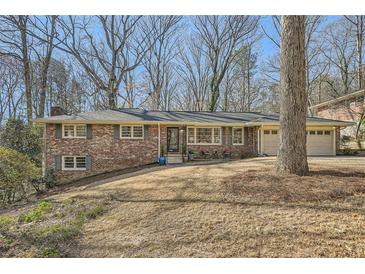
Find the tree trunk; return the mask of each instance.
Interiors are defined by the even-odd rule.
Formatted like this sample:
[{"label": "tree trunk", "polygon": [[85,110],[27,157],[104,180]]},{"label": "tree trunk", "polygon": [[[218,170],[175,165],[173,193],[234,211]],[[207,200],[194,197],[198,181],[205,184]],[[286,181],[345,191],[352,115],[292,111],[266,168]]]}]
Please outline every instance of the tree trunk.
[{"label": "tree trunk", "polygon": [[45,56],[44,60],[42,60],[41,83],[40,97],[39,101],[37,118],[41,117],[43,118],[45,114],[46,96],[47,85],[48,75],[48,70],[50,65],[53,49],[54,48],[53,41],[55,34],[55,28],[56,16],[52,16],[51,29],[50,39],[47,46],[46,56]]},{"label": "tree trunk", "polygon": [[281,68],[280,66],[281,76],[280,82],[281,88],[280,113],[280,125],[281,129],[280,138],[280,146],[277,161],[277,174],[291,174],[304,175],[308,173],[308,167],[306,149],[306,127],[307,105],[306,80],[305,55],[305,16],[283,16],[281,26],[282,26],[281,35]]},{"label": "tree trunk", "polygon": [[217,109],[218,102],[219,96],[219,86],[215,85],[211,85],[211,98],[209,107],[209,111],[212,112],[216,111]]},{"label": "tree trunk", "polygon": [[27,116],[27,120],[30,125],[32,121],[32,101],[31,80],[31,73],[30,62],[28,53],[27,34],[27,24],[26,20],[28,20],[22,16],[19,17],[21,17],[19,21],[19,28],[21,33],[22,51],[23,72],[25,89],[26,104]]},{"label": "tree trunk", "polygon": [[363,81],[362,64],[362,60],[363,40],[363,16],[357,16],[357,36],[356,34],[357,39],[357,43],[358,71],[358,88],[360,91],[363,87]]}]

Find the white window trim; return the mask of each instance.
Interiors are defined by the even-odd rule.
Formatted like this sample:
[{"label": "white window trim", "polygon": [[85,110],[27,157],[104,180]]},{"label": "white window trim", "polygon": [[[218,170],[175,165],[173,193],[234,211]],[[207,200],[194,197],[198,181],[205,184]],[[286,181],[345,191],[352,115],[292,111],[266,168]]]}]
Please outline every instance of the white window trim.
[{"label": "white window trim", "polygon": [[[234,146],[241,145],[245,145],[245,132],[244,127],[232,127],[232,145],[236,145]],[[242,142],[240,143],[234,143],[234,129],[242,129]]]},{"label": "white window trim", "polygon": [[73,157],[74,159],[74,166],[76,166],[76,158],[79,157],[84,157],[85,159],[85,166],[86,164],[86,156],[82,156],[78,155],[77,156],[65,155],[66,156],[62,156],[62,170],[67,171],[84,171],[86,170],[86,166],[85,168],[76,168],[78,167],[70,168],[66,168],[65,165],[65,157]]},{"label": "white window trim", "polygon": [[[87,132],[87,128],[86,124],[62,124],[62,138],[67,139],[86,139]],[[73,126],[74,128],[74,132],[75,136],[65,136],[64,127],[67,126]],[[86,132],[85,136],[76,136],[77,132],[76,130],[76,126],[81,126],[79,125],[85,126],[85,134]]]},{"label": "white window trim", "polygon": [[[187,144],[190,145],[195,145],[208,146],[215,145],[217,146],[222,145],[222,127],[210,126],[188,126],[187,129],[187,135],[186,133],[187,139]],[[199,128],[212,128],[212,143],[198,143],[196,142],[197,138],[196,129]],[[220,142],[218,143],[213,143],[214,137],[214,129],[219,129],[220,131]],[[189,137],[188,132],[189,128],[195,129],[194,130],[194,143],[189,143]]]},{"label": "white window trim", "polygon": [[[126,139],[143,140],[144,138],[144,125],[136,125],[122,124],[124,125],[120,125],[120,139]],[[122,134],[122,127],[131,127],[131,137],[123,137]],[[135,126],[140,127],[142,127],[142,137],[134,137],[134,128]]]}]

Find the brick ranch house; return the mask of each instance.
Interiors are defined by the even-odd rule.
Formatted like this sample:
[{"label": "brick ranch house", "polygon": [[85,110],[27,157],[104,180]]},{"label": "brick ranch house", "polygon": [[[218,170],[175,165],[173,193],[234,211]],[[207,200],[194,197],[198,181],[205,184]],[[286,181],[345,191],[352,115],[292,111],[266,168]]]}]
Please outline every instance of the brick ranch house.
[{"label": "brick ranch house", "polygon": [[314,116],[331,119],[354,122],[354,125],[344,128],[341,132],[341,134],[355,138],[359,130],[362,121],[365,120],[365,90],[361,90],[339,97],[335,99],[331,100],[315,105],[310,108]]},{"label": "brick ranch house", "polygon": [[[35,123],[44,124],[44,168],[54,169],[60,182],[64,182],[95,174],[158,162],[162,147],[169,164],[181,161],[183,152],[189,151],[194,153],[194,157],[215,158],[242,158],[261,154],[276,155],[279,144],[279,116],[258,113],[208,112],[174,111],[149,111],[138,109],[118,109],[83,113],[72,115],[60,115],[36,119]],[[307,147],[308,155],[335,155],[339,145],[339,129],[353,124],[346,122],[312,117],[307,119]]]}]

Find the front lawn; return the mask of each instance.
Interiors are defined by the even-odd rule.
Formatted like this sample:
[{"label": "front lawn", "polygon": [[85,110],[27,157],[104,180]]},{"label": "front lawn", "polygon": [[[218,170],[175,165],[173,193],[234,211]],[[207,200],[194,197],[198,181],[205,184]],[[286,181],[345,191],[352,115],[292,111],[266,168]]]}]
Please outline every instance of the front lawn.
[{"label": "front lawn", "polygon": [[[8,231],[7,235],[0,236],[0,252],[5,256],[20,256],[27,254],[42,256],[105,257],[365,257],[365,158],[310,158],[311,175],[303,177],[294,176],[280,177],[273,173],[274,158],[270,157],[204,165],[194,165],[152,169],[133,176],[125,176],[79,188],[48,198],[50,205],[41,216],[26,222],[17,215],[30,213],[33,207],[2,215]],[[65,238],[59,243],[53,238],[43,238],[49,234],[30,230],[40,241],[25,241],[23,230],[30,227],[48,227],[62,223],[65,227],[76,226],[76,232]],[[84,213],[95,210],[101,208],[96,214],[86,218]],[[1,237],[6,239],[7,247],[1,248]]]}]

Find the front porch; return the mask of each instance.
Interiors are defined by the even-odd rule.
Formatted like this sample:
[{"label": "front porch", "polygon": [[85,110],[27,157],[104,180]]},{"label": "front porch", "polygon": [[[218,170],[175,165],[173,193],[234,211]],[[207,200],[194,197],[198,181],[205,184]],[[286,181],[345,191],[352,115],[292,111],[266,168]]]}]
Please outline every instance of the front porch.
[{"label": "front porch", "polygon": [[[165,156],[167,164],[176,164],[185,162],[189,160],[233,159],[240,159],[250,157],[257,155],[257,129],[254,127],[243,127],[198,126],[171,124],[173,125],[159,125],[159,153],[158,157]],[[233,136],[234,129],[243,129],[240,131],[241,135],[241,140],[237,142],[237,135]]]}]

